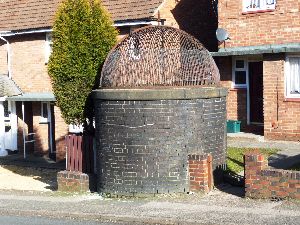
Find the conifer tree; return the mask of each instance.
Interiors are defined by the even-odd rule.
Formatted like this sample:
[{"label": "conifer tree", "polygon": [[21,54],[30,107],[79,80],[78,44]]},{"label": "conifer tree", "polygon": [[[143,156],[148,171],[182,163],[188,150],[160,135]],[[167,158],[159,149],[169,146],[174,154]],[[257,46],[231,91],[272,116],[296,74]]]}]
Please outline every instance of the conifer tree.
[{"label": "conifer tree", "polygon": [[58,107],[61,109],[62,115],[67,124],[82,124],[86,122],[87,115],[88,99],[89,95],[95,84],[97,76],[110,50],[116,43],[118,33],[115,29],[108,13],[102,5],[100,0],[65,0],[60,6],[56,15],[52,34],[53,42],[52,53],[49,60],[48,67],[48,71],[52,81],[53,90],[56,98]]}]

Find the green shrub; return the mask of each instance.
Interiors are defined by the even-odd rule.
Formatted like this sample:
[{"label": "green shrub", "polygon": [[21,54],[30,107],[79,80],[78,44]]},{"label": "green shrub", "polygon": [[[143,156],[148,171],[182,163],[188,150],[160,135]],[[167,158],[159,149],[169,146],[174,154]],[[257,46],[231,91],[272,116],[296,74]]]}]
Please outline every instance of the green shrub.
[{"label": "green shrub", "polygon": [[62,115],[67,124],[80,124],[85,123],[89,109],[88,97],[96,82],[97,77],[110,49],[115,45],[118,33],[115,29],[108,13],[103,7],[100,0],[65,0],[60,6],[56,15],[53,30],[53,44],[52,53],[48,65],[48,71],[52,81],[53,89],[57,102],[58,107],[61,109]]}]

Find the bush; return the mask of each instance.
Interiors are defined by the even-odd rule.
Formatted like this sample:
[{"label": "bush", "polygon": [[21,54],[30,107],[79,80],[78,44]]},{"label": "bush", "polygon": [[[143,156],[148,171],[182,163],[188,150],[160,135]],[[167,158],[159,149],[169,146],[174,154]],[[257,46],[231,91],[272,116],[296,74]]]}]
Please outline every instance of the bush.
[{"label": "bush", "polygon": [[62,115],[67,124],[73,123],[78,125],[86,122],[88,110],[88,97],[95,84],[97,76],[110,50],[116,43],[118,33],[114,27],[109,15],[102,5],[100,0],[65,0],[60,6],[56,15],[53,30],[53,50],[49,60],[48,71],[52,81],[53,89],[57,102],[58,107],[61,109]]}]

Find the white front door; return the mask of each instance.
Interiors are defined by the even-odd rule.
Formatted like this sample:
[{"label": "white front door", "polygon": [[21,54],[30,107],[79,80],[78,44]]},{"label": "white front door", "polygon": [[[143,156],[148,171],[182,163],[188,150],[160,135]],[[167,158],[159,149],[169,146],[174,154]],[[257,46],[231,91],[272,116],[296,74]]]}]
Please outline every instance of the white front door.
[{"label": "white front door", "polygon": [[16,105],[14,101],[5,101],[4,103],[3,101],[4,110],[4,114],[5,134],[5,141],[4,143],[5,149],[8,149],[12,151],[16,151],[17,149],[17,120],[16,109]]},{"label": "white front door", "polygon": [[3,153],[5,149],[4,143],[5,145],[5,132],[4,115],[4,108],[3,101],[0,101],[0,156],[2,155],[2,151]]}]

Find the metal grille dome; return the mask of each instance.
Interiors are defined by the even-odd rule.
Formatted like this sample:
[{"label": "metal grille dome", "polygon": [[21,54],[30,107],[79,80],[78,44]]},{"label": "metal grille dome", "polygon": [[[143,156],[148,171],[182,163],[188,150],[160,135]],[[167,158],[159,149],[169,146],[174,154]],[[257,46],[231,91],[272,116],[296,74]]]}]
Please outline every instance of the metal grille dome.
[{"label": "metal grille dome", "polygon": [[187,86],[206,85],[204,86],[218,85],[220,81],[220,77],[218,69],[212,57],[206,48],[195,38],[183,31],[172,27],[162,26],[149,26],[137,30],[128,35],[112,49],[106,60],[102,69],[100,80],[100,88],[111,88],[165,86]]}]

